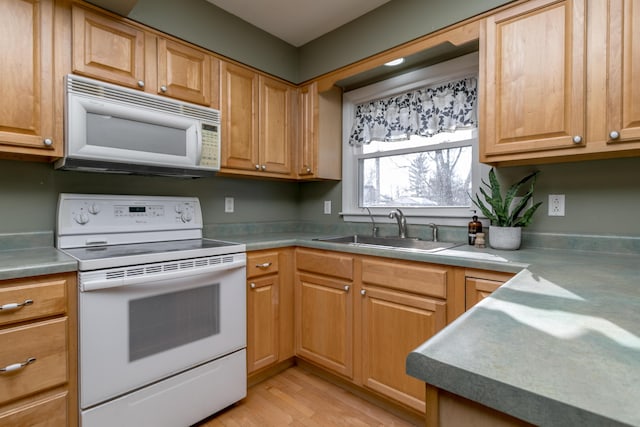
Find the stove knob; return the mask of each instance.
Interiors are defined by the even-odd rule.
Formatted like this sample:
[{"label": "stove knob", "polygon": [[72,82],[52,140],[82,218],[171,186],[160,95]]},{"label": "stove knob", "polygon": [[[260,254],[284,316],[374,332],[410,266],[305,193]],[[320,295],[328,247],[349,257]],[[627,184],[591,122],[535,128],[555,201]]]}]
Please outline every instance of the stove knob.
[{"label": "stove knob", "polygon": [[182,222],[187,223],[185,222],[190,222],[193,218],[192,214],[190,211],[186,210],[182,213],[181,218]]},{"label": "stove knob", "polygon": [[175,212],[178,213],[182,213],[184,209],[182,205],[179,204],[175,206]]},{"label": "stove knob", "polygon": [[84,212],[80,212],[74,216],[74,219],[78,224],[83,225],[84,225],[89,222],[89,216]]},{"label": "stove knob", "polygon": [[89,213],[93,215],[97,215],[100,211],[100,207],[98,204],[94,203],[92,203],[88,208]]}]

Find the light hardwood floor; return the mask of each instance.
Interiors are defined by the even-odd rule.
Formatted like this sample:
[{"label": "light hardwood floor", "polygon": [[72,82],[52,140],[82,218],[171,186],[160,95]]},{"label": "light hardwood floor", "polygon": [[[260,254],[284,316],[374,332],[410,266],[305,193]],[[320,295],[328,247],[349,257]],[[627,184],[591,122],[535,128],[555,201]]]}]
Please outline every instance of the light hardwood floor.
[{"label": "light hardwood floor", "polygon": [[414,425],[366,401],[343,389],[322,379],[301,367],[295,366],[248,389],[248,396],[239,403],[198,424],[197,427],[224,427],[248,426],[265,427],[296,426],[319,427],[342,426],[388,426],[409,427]]}]

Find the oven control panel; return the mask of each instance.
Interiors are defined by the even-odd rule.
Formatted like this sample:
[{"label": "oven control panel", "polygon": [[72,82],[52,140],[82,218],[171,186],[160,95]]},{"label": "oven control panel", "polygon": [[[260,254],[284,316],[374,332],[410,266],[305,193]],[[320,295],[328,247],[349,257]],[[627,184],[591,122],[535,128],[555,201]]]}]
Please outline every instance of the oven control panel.
[{"label": "oven control panel", "polygon": [[115,233],[148,232],[162,232],[186,230],[197,230],[201,232],[203,223],[199,199],[194,197],[137,196],[121,195],[91,195],[62,193],[59,198],[57,227],[59,236],[80,234],[87,235]]}]

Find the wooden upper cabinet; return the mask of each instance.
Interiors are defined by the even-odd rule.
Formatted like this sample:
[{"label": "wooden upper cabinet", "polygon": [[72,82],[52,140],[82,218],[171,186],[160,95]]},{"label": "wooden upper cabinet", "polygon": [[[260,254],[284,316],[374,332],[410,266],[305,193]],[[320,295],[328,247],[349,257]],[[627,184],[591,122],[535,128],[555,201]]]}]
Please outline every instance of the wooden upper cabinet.
[{"label": "wooden upper cabinet", "polygon": [[56,129],[55,115],[62,114],[60,109],[56,112],[54,101],[54,85],[58,83],[54,78],[53,39],[53,1],[7,0],[2,2],[2,13],[0,13],[0,50],[2,54],[0,65],[0,152],[12,156],[20,155],[35,156],[58,157],[63,154],[62,128]]},{"label": "wooden upper cabinet", "polygon": [[316,127],[318,120],[317,82],[312,84],[299,88],[298,111],[298,130],[297,137],[298,141],[297,162],[297,173],[299,178],[303,178],[314,177],[317,170],[316,143],[317,131]]},{"label": "wooden upper cabinet", "polygon": [[292,144],[294,128],[292,116],[293,112],[292,103],[295,92],[292,86],[261,75],[259,79],[260,95],[260,118],[259,122],[260,132],[260,166],[262,171],[266,172],[290,175],[292,171]]},{"label": "wooden upper cabinet", "polygon": [[79,74],[116,84],[193,103],[219,108],[218,99],[219,61],[205,51],[190,45],[159,36],[127,21],[105,15],[74,5],[72,9],[72,24],[73,72]]},{"label": "wooden upper cabinet", "polygon": [[237,169],[251,171],[255,171],[260,169],[258,154],[258,124],[257,119],[258,87],[258,75],[249,69],[223,61],[220,68],[221,80],[222,151],[222,168]]},{"label": "wooden upper cabinet", "polygon": [[640,141],[640,85],[638,81],[640,77],[640,4],[634,0],[609,0],[609,30],[608,93],[607,141],[613,144],[629,141]]},{"label": "wooden upper cabinet", "polygon": [[292,177],[292,147],[295,129],[294,122],[294,101],[295,91],[294,87],[278,80],[264,76],[245,67],[221,61],[220,71],[221,77],[221,110],[223,123],[222,162],[223,172],[238,173],[257,176]]},{"label": "wooden upper cabinet", "polygon": [[341,179],[342,139],[342,91],[336,87],[323,93],[318,92],[318,83],[314,82],[298,89],[297,142],[297,178],[302,179],[329,179],[336,180]]},{"label": "wooden upper cabinet", "polygon": [[482,161],[492,162],[491,156],[584,146],[585,138],[585,0],[532,0],[486,18],[481,36],[481,124],[482,135],[481,146]]},{"label": "wooden upper cabinet", "polygon": [[212,75],[218,80],[219,61],[201,50],[193,48],[184,44],[158,37],[157,47],[158,81],[158,93],[189,102],[206,105],[212,105]]},{"label": "wooden upper cabinet", "polygon": [[143,89],[146,83],[145,74],[145,34],[143,30],[129,24],[109,18],[74,5],[72,11],[73,37],[73,72],[82,75],[133,88]]}]

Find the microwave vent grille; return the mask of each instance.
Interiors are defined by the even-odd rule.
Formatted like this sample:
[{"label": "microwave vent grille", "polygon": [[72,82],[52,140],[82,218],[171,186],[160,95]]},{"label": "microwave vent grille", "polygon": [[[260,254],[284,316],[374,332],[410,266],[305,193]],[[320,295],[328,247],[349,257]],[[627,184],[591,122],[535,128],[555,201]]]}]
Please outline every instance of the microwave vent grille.
[{"label": "microwave vent grille", "polygon": [[78,78],[74,76],[67,76],[67,91],[71,93],[85,95],[97,98],[134,105],[144,108],[156,110],[180,115],[201,120],[208,123],[219,124],[220,120],[220,114],[218,110],[187,104],[178,101],[166,99],[124,88],[119,88],[113,85],[109,85],[99,82],[91,80]]}]

